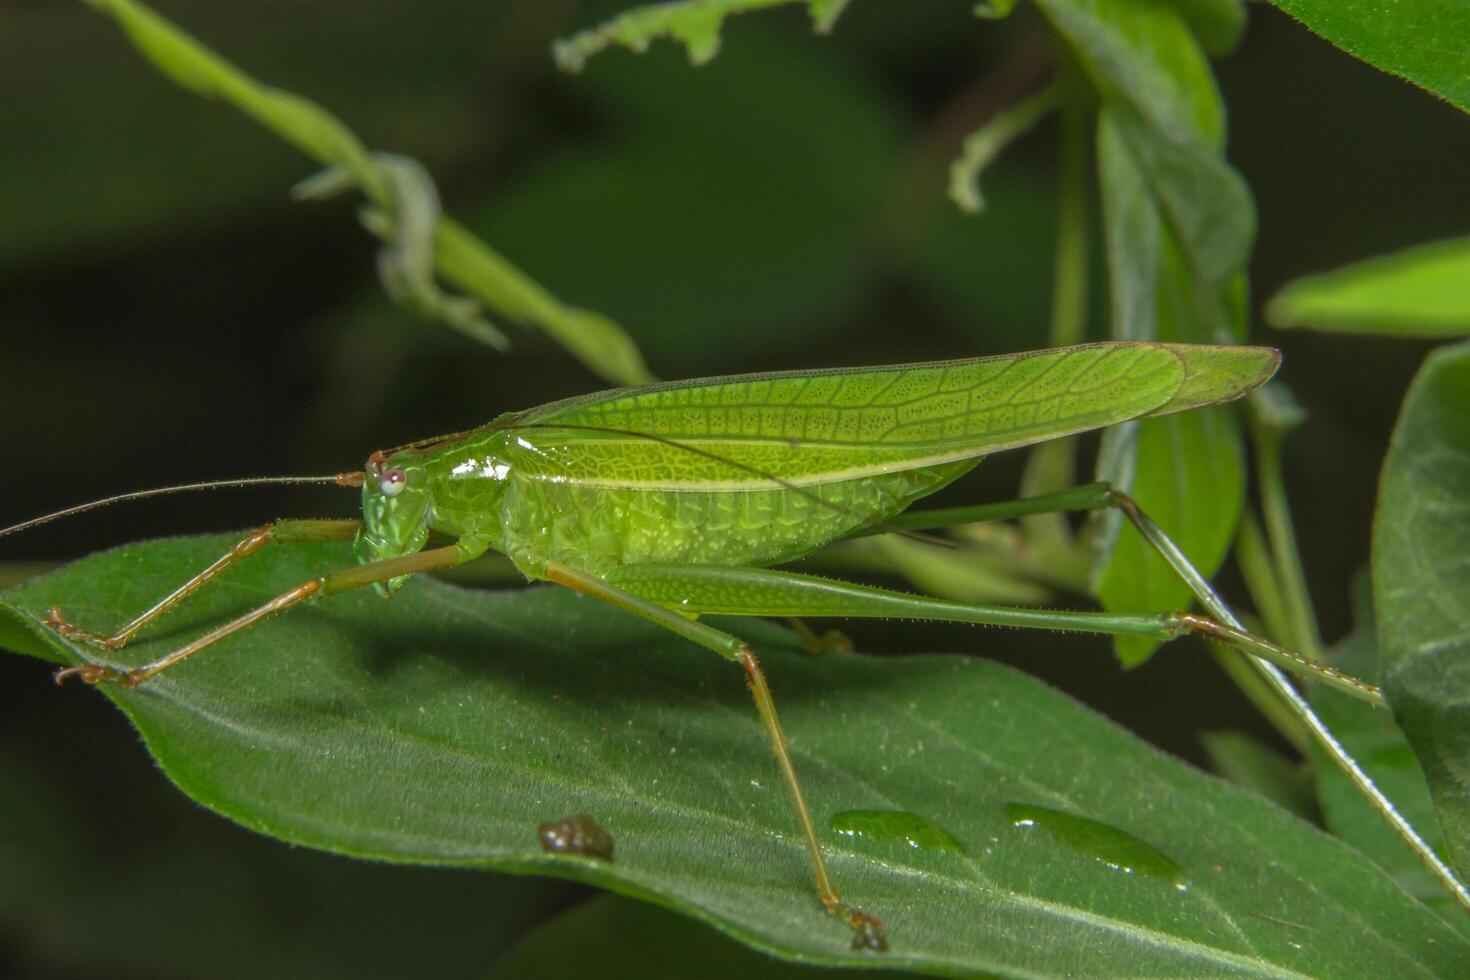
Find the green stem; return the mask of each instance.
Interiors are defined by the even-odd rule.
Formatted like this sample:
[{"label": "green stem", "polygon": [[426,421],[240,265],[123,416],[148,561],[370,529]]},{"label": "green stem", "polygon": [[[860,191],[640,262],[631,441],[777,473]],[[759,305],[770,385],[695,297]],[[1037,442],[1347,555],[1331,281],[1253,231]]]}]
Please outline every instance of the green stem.
[{"label": "green stem", "polygon": [[[1088,125],[1089,109],[1081,100],[1074,96],[1066,99],[1060,112],[1061,157],[1057,207],[1057,234],[1054,260],[1049,345],[1057,347],[1080,343],[1085,335],[1088,282],[1088,186],[1089,180]],[[1068,80],[1068,70],[1064,64],[1061,85],[1069,95],[1077,90]]]},{"label": "green stem", "polygon": [[1292,746],[1299,755],[1306,758],[1312,746],[1312,738],[1309,730],[1252,664],[1223,643],[1209,642],[1209,649],[1222,670],[1255,707]]},{"label": "green stem", "polygon": [[[228,103],[306,155],[337,171],[325,183],[348,181],[381,211],[395,215],[394,185],[387,172],[350,129],[323,108],[295,94],[264,85],[218,55],[137,0],[85,0],[91,6],[114,19],[145,58],[176,84],[197,94]],[[537,326],[603,377],[620,384],[638,384],[653,380],[630,336],[605,317],[563,305],[536,282],[463,227],[444,217],[435,223],[432,239],[434,267],[438,273],[503,316]],[[487,323],[471,327],[462,310],[450,324],[491,342],[500,335]]]},{"label": "green stem", "polygon": [[1293,642],[1295,638],[1283,598],[1283,591],[1269,547],[1260,524],[1253,511],[1247,510],[1242,516],[1236,535],[1236,559],[1255,607],[1264,623],[1267,635],[1277,638],[1283,642]]},{"label": "green stem", "polygon": [[1282,445],[1285,429],[1272,424],[1259,413],[1253,413],[1250,428],[1256,452],[1259,490],[1267,537],[1269,541],[1281,603],[1290,632],[1280,637],[1284,642],[1313,659],[1322,659],[1323,650],[1319,627],[1312,606],[1287,500],[1282,471]]},{"label": "green stem", "polygon": [[[1083,101],[1074,64],[1063,59],[1055,88],[1061,91],[1060,135],[1061,141],[1051,311],[1048,339],[1050,347],[1078,344],[1085,336],[1087,315],[1089,221],[1088,208],[1089,161],[1088,144],[1088,105]],[[1035,447],[1029,455],[1020,486],[1023,497],[1045,493],[1074,484],[1076,477],[1076,440],[1058,438]],[[1040,552],[1060,557],[1073,549],[1072,531],[1064,516],[1058,515],[1028,517],[1021,523],[1028,539]]]},{"label": "green stem", "polygon": [[[1236,537],[1236,557],[1248,590],[1269,635],[1284,640],[1292,635],[1281,595],[1281,589],[1263,532],[1253,512],[1247,511],[1242,517]],[[1310,732],[1258,673],[1218,645],[1211,645],[1216,659],[1242,692],[1300,754],[1306,756],[1311,740]]]}]

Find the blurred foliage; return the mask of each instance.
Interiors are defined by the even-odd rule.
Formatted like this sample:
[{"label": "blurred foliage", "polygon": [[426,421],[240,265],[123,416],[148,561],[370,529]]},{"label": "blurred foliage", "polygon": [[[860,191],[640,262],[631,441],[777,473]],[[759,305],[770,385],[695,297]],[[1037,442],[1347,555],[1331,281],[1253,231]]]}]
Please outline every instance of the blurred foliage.
[{"label": "blurred foliage", "polygon": [[581,71],[588,57],[616,43],[641,53],[657,38],[667,36],[683,44],[693,65],[704,65],[720,50],[720,32],[725,18],[732,15],[790,3],[805,4],[818,32],[829,32],[849,0],[678,0],[674,2],[649,4],[626,11],[602,24],[555,43],[552,50],[559,66],[570,72]]},{"label": "blurred foliage", "polygon": [[[574,78],[556,72],[549,46],[626,8],[561,0],[348,4],[335,0],[167,0],[156,8],[256,76],[329,107],[369,145],[413,156],[433,174],[447,209],[565,301],[623,323],[661,377],[970,355],[1045,346],[1058,222],[1058,128],[1042,121],[985,170],[986,215],[965,219],[945,199],[946,169],[968,135],[1042,84],[1054,71],[1050,27],[1035,7],[993,2],[1006,19],[980,22],[950,0],[850,3],[830,35],[817,37],[801,4],[729,20],[719,56],[697,71],[676,45],[600,53]],[[120,490],[214,476],[339,470],[375,449],[603,385],[548,340],[520,332],[512,355],[494,355],[447,331],[422,331],[373,283],[373,243],[340,205],[293,206],[285,190],[309,172],[299,155],[246,119],[173,88],[135,54],[110,23],[80,4],[12,3],[0,41],[1,153],[0,382],[9,396],[5,448],[24,476],[8,483],[0,524]],[[296,949],[306,965],[333,934],[287,898],[348,910],[371,939],[360,957],[483,973],[519,931],[565,897],[521,898],[507,932],[475,932],[498,915],[495,881],[460,886],[460,875],[350,865],[250,839],[192,809],[160,781],[124,725],[96,698],[53,688],[30,662],[0,657],[0,743],[6,747],[0,817],[7,849],[0,919],[0,968],[33,976],[160,976],[214,950]],[[1228,162],[1249,184],[1258,215],[1250,292],[1264,298],[1304,274],[1464,234],[1470,223],[1461,162],[1470,156],[1470,119],[1346,55],[1271,8],[1230,2],[1176,0],[1199,49],[1229,56],[1211,66],[1229,121]],[[1285,373],[1308,418],[1283,444],[1306,576],[1329,640],[1348,632],[1348,574],[1366,564],[1378,470],[1401,397],[1427,347],[1420,341],[1251,329],[1252,339],[1285,349]],[[1285,748],[1195,646],[1178,645],[1125,678],[1104,660],[1105,645],[960,629],[861,623],[864,650],[966,649],[1017,662],[1178,754],[1204,762],[1194,732],[1234,727]],[[179,498],[93,516],[6,541],[6,557],[55,560],[141,537],[250,525],[279,515],[351,514],[353,496],[328,490]],[[1104,335],[1114,267],[1090,174],[1084,264],[1096,285],[1081,301],[1089,337]],[[997,457],[942,502],[1000,499],[1015,492],[1022,460]],[[129,918],[168,926],[163,945],[114,925]],[[1224,134],[1203,104],[1171,108]],[[454,960],[476,934],[486,948]]]},{"label": "blurred foliage", "polygon": [[1397,336],[1422,337],[1458,336],[1470,333],[1470,258],[1470,238],[1459,238],[1416,246],[1398,253],[1358,262],[1336,270],[1295,280],[1273,297],[1263,312],[1272,325],[1285,328],[1298,326],[1346,332],[1371,332]]}]

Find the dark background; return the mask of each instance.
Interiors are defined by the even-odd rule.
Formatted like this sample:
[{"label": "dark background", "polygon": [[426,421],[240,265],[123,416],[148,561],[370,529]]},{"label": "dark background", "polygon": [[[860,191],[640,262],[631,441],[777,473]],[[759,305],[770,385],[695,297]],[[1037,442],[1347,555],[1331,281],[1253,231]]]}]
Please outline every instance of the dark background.
[{"label": "dark background", "polygon": [[[1001,24],[974,21],[963,2],[857,0],[825,39],[794,8],[736,19],[715,62],[694,70],[675,46],[600,55],[576,78],[551,68],[549,40],[595,22],[609,8],[570,2],[211,0],[157,7],[255,77],[323,103],[372,146],[414,155],[434,172],[448,210],[565,301],[610,315],[633,333],[659,377],[966,356],[1044,346],[1050,284],[1055,134],[1048,126],[1011,149],[983,180],[991,211],[962,219],[944,198],[947,165],[965,132],[1048,74],[1045,28],[1027,8]],[[373,280],[374,242],[356,226],[352,203],[291,204],[286,190],[313,166],[239,113],[180,91],[143,62],[111,22],[82,7],[37,1],[0,3],[0,382],[5,408],[0,525],[116,491],[215,477],[328,472],[358,467],[369,451],[606,385],[533,330],[508,326],[517,347],[504,356],[395,310]],[[43,665],[8,656],[0,662],[0,961],[30,975],[131,976],[258,972],[262,949],[289,956],[300,972],[478,974],[528,922],[582,893],[551,883],[358,864],[280,847],[203,814],[163,783],[117,713],[81,688],[52,688]],[[1462,162],[1470,157],[1470,120],[1435,98],[1350,59],[1268,7],[1255,5],[1242,46],[1216,65],[1230,120],[1229,156],[1254,189],[1261,222],[1251,274],[1255,308],[1291,277],[1463,231],[1470,223]],[[1329,640],[1350,628],[1349,582],[1366,560],[1377,471],[1398,403],[1425,345],[1277,331],[1255,324],[1252,339],[1286,351],[1282,379],[1305,405],[1309,421],[1289,439],[1287,469],[1310,586]],[[851,630],[864,650],[966,650],[1019,662],[1174,752],[1200,762],[1196,728],[1266,730],[1197,649],[1181,644],[1125,676],[1100,642],[1086,663],[1040,636],[865,623]],[[142,537],[245,527],[284,515],[350,515],[353,494],[322,489],[209,494],[115,508],[5,540],[0,568],[12,581],[27,560],[56,561]],[[994,459],[958,489],[959,499],[999,499],[1014,493],[1018,461]],[[1091,333],[1102,337],[1106,296],[1094,276]]]}]

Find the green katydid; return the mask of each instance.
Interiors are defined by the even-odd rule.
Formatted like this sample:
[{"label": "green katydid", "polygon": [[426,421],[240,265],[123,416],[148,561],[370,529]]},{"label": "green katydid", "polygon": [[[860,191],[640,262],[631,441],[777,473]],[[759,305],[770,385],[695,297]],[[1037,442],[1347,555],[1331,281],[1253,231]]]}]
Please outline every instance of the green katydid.
[{"label": "green katydid", "polygon": [[[307,581],[155,661],[129,669],[93,661],[58,671],[57,678],[136,685],[257,621],[308,599],[369,585],[389,595],[413,574],[462,564],[492,550],[504,553],[528,579],[558,583],[639,615],[742,665],[792,801],[823,906],[847,920],[868,948],[883,944],[881,920],[845,902],[834,888],[763,672],[746,642],[698,620],[701,615],[907,617],[1171,638],[1189,632],[1205,633],[1254,656],[1302,668],[1364,699],[1381,702],[1377,688],[1305,661],[1245,631],[1168,539],[1123,495],[1098,486],[1021,503],[1010,512],[1118,505],[1191,585],[1210,614],[1125,615],[1031,610],[934,599],[768,568],[856,534],[897,529],[932,529],[1006,514],[1005,505],[914,514],[905,509],[974,467],[984,455],[1126,421],[1218,404],[1245,395],[1274,374],[1279,357],[1270,349],[1120,342],[926,364],[722,377],[603,392],[500,417],[480,428],[373,454],[364,471],[314,479],[363,488],[362,520],[286,520],[257,529],[214,563],[115,632],[104,636],[71,624],[53,609],[50,624],[69,639],[114,651],[227,568],[273,541],[353,539],[360,565]],[[1464,903],[1465,890],[1359,771],[1274,666],[1262,666],[1340,763]],[[73,508],[1,531],[4,535],[84,508]],[[454,541],[427,548],[433,533]]]}]

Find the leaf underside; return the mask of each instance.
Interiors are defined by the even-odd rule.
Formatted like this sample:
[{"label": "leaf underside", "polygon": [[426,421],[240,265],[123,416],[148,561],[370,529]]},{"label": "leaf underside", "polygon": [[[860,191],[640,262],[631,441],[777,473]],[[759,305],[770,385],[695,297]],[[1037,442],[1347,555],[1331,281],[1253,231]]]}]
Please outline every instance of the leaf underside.
[{"label": "leaf underside", "polygon": [[[785,795],[736,668],[618,611],[551,587],[484,594],[415,579],[389,604],[363,592],[341,595],[264,623],[137,689],[101,688],[130,716],[165,773],[199,802],[247,826],[292,842],[364,857],[567,876],[660,902],[766,951],[813,963],[877,965],[849,950],[847,929],[821,911]],[[881,965],[938,974],[1456,974],[1470,962],[1470,947],[1362,857],[1283,811],[1165,756],[1088,710],[1015,671],[972,658],[928,656],[896,660],[795,654],[788,634],[756,621],[729,621],[762,652],[839,890],[886,920],[892,947]],[[53,602],[83,626],[112,626],[221,553],[228,538],[195,538],[144,543],[92,557],[6,593],[0,609],[0,643],[60,663],[77,654],[37,621]],[[189,601],[149,640],[112,657],[136,664],[302,580],[348,561],[345,547],[284,545],[242,566]],[[1160,851],[1183,869],[1179,882],[1126,873],[1034,827],[1013,826],[1006,804],[1054,809],[1112,826]],[[853,808],[907,810],[934,822],[965,845],[966,855],[918,850],[900,841],[841,838],[824,829],[832,813]],[[614,863],[541,852],[536,825],[574,813],[591,814],[615,839]]]}]

